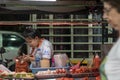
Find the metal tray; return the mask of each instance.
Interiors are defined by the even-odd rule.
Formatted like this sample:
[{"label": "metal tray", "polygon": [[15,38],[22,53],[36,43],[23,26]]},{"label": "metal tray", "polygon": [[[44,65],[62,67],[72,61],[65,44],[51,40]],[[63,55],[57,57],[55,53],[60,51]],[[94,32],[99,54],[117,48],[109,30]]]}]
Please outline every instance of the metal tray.
[{"label": "metal tray", "polygon": [[36,75],[35,73],[35,78],[42,79],[46,79],[53,78],[57,78],[66,77],[66,74],[53,74],[47,75],[49,74],[45,75]]}]

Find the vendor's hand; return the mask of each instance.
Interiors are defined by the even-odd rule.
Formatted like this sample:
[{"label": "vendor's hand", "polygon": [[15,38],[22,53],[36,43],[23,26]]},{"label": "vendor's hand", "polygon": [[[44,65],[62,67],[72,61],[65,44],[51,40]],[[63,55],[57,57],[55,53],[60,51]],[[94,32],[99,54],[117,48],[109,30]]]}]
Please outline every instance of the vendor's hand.
[{"label": "vendor's hand", "polygon": [[34,60],[34,56],[32,55],[26,55],[24,59],[27,61],[33,61]]},{"label": "vendor's hand", "polygon": [[30,61],[30,56],[29,55],[25,55],[24,57],[24,61]]}]

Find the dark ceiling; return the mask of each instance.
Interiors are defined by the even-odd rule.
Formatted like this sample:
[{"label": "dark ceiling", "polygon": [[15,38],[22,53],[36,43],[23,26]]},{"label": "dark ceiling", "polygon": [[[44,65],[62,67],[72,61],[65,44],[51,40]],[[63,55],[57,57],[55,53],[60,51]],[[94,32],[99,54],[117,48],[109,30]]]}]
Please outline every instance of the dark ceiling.
[{"label": "dark ceiling", "polygon": [[53,12],[58,13],[73,12],[87,9],[91,9],[95,8],[99,6],[101,6],[101,4],[99,0],[68,0],[70,1],[66,0],[58,0],[54,2],[50,2],[38,1],[31,1],[27,0],[29,1],[15,0],[0,0],[0,13],[12,13],[17,12],[15,13],[20,12],[26,13],[24,12],[34,12],[32,11],[37,12],[51,12],[55,13]]}]

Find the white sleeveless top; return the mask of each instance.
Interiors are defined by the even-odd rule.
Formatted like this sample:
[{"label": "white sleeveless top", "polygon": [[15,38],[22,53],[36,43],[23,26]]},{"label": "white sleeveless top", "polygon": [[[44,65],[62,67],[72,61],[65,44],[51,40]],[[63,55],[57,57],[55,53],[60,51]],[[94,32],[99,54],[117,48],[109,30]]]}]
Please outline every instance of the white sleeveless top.
[{"label": "white sleeveless top", "polygon": [[[39,47],[35,48],[33,52],[32,53],[33,57],[34,56],[37,54],[39,54],[39,55],[41,59],[44,58],[50,59],[52,57],[53,53],[53,47],[51,43],[52,42],[47,41],[49,40],[44,39],[42,43]],[[30,53],[32,50],[32,48],[30,48]]]},{"label": "white sleeveless top", "polygon": [[112,48],[109,53],[107,57],[107,60],[105,66],[105,72],[108,80],[120,80],[120,37],[118,40]]}]

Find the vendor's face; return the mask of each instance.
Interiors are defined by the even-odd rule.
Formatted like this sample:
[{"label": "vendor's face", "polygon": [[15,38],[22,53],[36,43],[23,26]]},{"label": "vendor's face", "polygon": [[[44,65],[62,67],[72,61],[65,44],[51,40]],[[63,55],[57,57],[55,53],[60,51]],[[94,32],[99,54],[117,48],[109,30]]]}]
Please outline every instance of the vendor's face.
[{"label": "vendor's face", "polygon": [[31,38],[27,38],[25,39],[27,43],[30,47],[37,47],[38,43],[38,38],[33,38],[35,39]]},{"label": "vendor's face", "polygon": [[104,13],[103,18],[107,20],[110,25],[116,30],[120,31],[120,13],[116,10],[117,9],[113,7],[109,4],[105,2],[104,3],[104,11],[103,9]]}]

